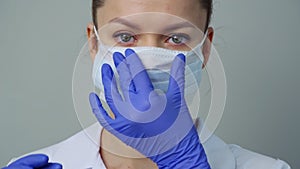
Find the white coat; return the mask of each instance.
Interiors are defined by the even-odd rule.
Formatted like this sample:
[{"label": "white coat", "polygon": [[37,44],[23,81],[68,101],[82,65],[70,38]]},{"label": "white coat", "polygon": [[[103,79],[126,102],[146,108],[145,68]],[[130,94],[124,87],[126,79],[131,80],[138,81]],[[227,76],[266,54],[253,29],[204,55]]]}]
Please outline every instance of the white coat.
[{"label": "white coat", "polygon": [[[99,153],[100,137],[101,130],[104,128],[98,123],[96,123],[91,126],[69,138],[59,143],[49,147],[30,153],[29,154],[39,153],[48,154],[50,162],[57,162],[63,165],[63,169],[106,169],[104,164]],[[214,135],[203,144],[203,145],[212,169],[290,169],[289,165],[279,159],[275,159],[259,154],[250,151],[242,148],[236,145],[228,145],[224,143],[221,139]],[[14,158],[11,162],[17,159],[18,158]]]}]

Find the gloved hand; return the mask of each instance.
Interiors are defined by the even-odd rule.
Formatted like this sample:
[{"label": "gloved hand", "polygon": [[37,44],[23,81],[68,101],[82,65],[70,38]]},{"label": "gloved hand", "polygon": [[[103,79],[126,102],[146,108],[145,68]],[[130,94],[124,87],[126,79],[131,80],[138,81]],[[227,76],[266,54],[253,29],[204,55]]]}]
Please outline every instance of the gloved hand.
[{"label": "gloved hand", "polygon": [[90,93],[90,103],[94,114],[103,127],[125,143],[151,159],[161,168],[181,169],[185,168],[210,169],[205,152],[200,142],[197,131],[194,125],[185,101],[184,94],[185,55],[181,54],[177,55],[173,61],[170,76],[168,90],[164,95],[154,90],[153,86],[143,65],[135,52],[128,48],[125,52],[126,58],[119,52],[114,53],[113,57],[119,76],[120,85],[123,96],[119,93],[116,81],[112,69],[108,64],[104,64],[101,69],[106,101],[115,116],[115,120],[111,118],[103,107],[98,97],[95,93]]},{"label": "gloved hand", "polygon": [[43,154],[32,154],[34,155],[29,155],[19,159],[12,163],[8,166],[1,169],[62,169],[62,165],[57,163],[49,163],[48,160],[49,160],[48,156],[47,156]]}]

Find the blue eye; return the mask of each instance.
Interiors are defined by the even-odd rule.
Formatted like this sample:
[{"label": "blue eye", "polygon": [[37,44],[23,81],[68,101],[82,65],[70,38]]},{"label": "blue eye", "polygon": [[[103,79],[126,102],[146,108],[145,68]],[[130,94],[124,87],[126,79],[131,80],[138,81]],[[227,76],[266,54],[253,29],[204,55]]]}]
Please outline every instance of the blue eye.
[{"label": "blue eye", "polygon": [[189,41],[190,37],[188,35],[182,34],[174,34],[170,36],[169,37],[167,41],[172,44],[177,45],[185,44]]}]

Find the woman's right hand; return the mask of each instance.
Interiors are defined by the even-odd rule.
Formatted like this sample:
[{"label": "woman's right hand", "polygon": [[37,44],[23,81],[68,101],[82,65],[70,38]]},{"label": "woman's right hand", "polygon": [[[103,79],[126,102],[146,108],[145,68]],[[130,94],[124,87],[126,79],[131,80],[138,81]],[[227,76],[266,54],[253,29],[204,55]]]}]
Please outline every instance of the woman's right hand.
[{"label": "woman's right hand", "polygon": [[21,158],[8,165],[8,166],[1,169],[62,169],[62,165],[58,163],[52,163],[48,162],[49,160],[48,156],[43,154],[32,154],[34,155],[29,155]]},{"label": "woman's right hand", "polygon": [[165,94],[160,94],[155,91],[151,81],[145,69],[138,56],[133,50],[127,49],[124,56],[118,52],[114,53],[114,60],[119,76],[120,86],[124,99],[119,92],[112,68],[105,63],[102,67],[102,77],[106,101],[115,116],[115,120],[111,118],[103,107],[98,97],[95,93],[90,94],[90,102],[93,112],[103,127],[126,144],[137,150],[145,156],[148,157],[157,164],[159,168],[168,169],[170,168],[175,169],[189,168],[210,169],[204,149],[199,139],[197,131],[194,125],[184,98],[185,55],[181,54],[177,55],[174,59],[170,73],[170,77],[168,90]]}]

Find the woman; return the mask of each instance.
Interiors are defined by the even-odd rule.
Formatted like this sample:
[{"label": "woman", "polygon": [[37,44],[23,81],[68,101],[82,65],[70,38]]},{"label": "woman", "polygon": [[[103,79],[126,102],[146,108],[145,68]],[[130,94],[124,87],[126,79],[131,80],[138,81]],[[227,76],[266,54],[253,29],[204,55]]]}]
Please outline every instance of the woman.
[{"label": "woman", "polygon": [[[138,130],[140,126],[129,126],[133,124],[119,120],[121,127],[115,126],[109,117],[105,117],[106,113],[102,107],[99,99],[95,94],[91,94],[90,99],[92,110],[103,127],[96,125],[87,129],[95,138],[100,146],[96,146],[83,132],[79,133],[63,142],[36,152],[41,154],[26,156],[10,164],[7,168],[62,168],[107,168],[200,168],[289,168],[284,162],[250,152],[234,145],[227,145],[214,135],[202,146],[199,141],[199,137],[195,137],[195,130],[189,117],[181,124],[188,124],[189,130],[184,132],[181,138],[166,150],[161,151],[160,145],[154,152],[148,146],[139,146],[141,133],[147,136],[154,134],[147,130]],[[105,96],[100,96],[102,102],[106,100],[117,120],[124,113],[125,108],[118,109],[113,107],[115,100],[112,93],[116,93],[113,75],[115,66],[120,76],[120,80],[126,76],[126,72],[132,72],[131,68],[121,66],[127,64],[140,62],[140,58],[145,67],[147,62],[143,62],[143,57],[134,50],[127,50],[119,53],[112,50],[114,65],[109,61],[105,64],[97,60],[97,56],[102,53],[101,49],[105,49],[105,45],[115,45],[130,48],[145,46],[164,48],[164,52],[175,51],[187,51],[195,48],[200,44],[203,57],[199,69],[208,62],[211,47],[209,41],[213,41],[214,30],[209,25],[212,9],[212,0],[190,0],[186,1],[178,0],[150,0],[146,1],[136,0],[93,0],[93,22],[87,26],[87,30],[90,54],[93,61],[102,67],[95,66],[94,77],[95,85],[105,91]],[[145,30],[138,33],[133,33],[132,28],[128,32],[129,26],[135,24],[139,26],[156,21],[159,19],[163,26],[176,21],[186,21],[191,24],[184,26],[188,27],[192,25],[204,33],[193,34],[193,29],[189,33],[196,36],[185,36],[181,31],[182,25],[175,32],[170,34],[159,30],[153,30],[161,25],[155,24],[150,24],[145,27],[153,29]],[[174,88],[173,93],[180,92],[185,83],[180,81],[183,77],[184,63],[188,61],[188,57],[177,52],[172,63],[173,68],[180,71],[171,75],[175,80],[175,85],[169,85],[168,88],[157,87],[167,93],[169,88]],[[137,83],[124,85],[133,87],[135,91],[139,87],[149,92],[143,93],[148,97],[154,87],[149,83],[141,83],[149,81],[153,82],[153,74],[148,72],[149,78],[141,68],[131,80]],[[136,100],[131,102],[141,109],[145,109],[143,102],[138,102],[146,98],[135,95]],[[181,114],[181,108],[186,106],[181,93],[178,99],[179,109],[173,108],[172,112],[177,111]],[[116,22],[123,25],[121,30],[110,33],[115,36],[105,36],[116,27],[110,25]],[[165,144],[165,140],[169,141],[175,139],[171,137],[164,137],[164,141],[150,142],[156,145]],[[161,122],[174,122],[170,116]],[[135,138],[127,140],[120,133]],[[183,114],[188,115],[188,110],[184,109]],[[125,133],[128,131],[141,131],[132,133]],[[157,16],[150,12],[160,13]],[[160,100],[157,95],[154,100]],[[195,37],[195,41],[188,38]],[[175,104],[170,106],[172,108],[177,106]],[[122,89],[124,93],[128,89]],[[192,141],[187,144],[186,140]],[[156,130],[157,125],[153,124]],[[137,85],[140,83],[145,85]]]}]

